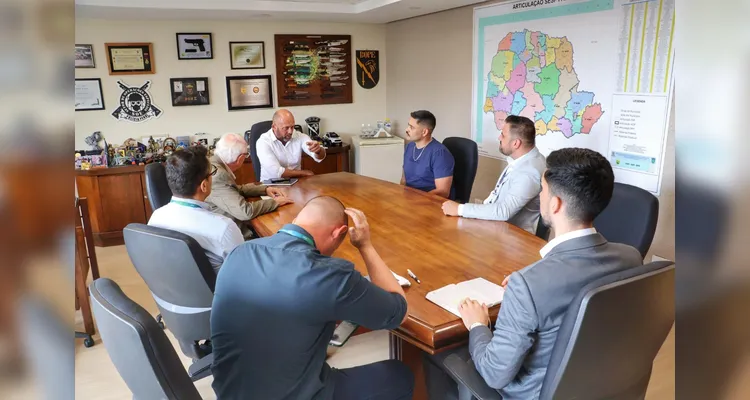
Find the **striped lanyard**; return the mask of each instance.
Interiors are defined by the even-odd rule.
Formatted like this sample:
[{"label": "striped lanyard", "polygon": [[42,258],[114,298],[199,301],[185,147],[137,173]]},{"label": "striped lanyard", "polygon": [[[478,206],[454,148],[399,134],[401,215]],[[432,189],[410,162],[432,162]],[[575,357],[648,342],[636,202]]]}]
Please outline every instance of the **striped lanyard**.
[{"label": "striped lanyard", "polygon": [[285,229],[281,229],[278,231],[289,235],[303,240],[313,247],[316,247],[313,239],[309,236],[305,234],[295,231]]},{"label": "striped lanyard", "polygon": [[189,207],[192,208],[202,208],[201,206],[196,204],[179,200],[172,199],[170,202],[183,206]]}]

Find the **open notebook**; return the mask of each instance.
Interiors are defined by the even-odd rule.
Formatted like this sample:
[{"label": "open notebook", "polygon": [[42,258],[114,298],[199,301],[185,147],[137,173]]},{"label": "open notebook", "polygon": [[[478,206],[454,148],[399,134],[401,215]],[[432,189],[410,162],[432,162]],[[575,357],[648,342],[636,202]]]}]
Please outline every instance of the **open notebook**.
[{"label": "open notebook", "polygon": [[[412,283],[407,279],[399,275],[392,271],[391,271],[393,275],[397,280],[401,287],[409,287]],[[369,275],[364,277],[366,278],[364,279],[370,280]]]},{"label": "open notebook", "polygon": [[504,288],[498,285],[488,281],[483,278],[476,278],[471,280],[462,282],[457,284],[451,284],[436,290],[427,293],[426,298],[436,304],[448,311],[460,317],[458,310],[458,304],[466,298],[472,299],[491,307],[501,303],[504,293]]}]

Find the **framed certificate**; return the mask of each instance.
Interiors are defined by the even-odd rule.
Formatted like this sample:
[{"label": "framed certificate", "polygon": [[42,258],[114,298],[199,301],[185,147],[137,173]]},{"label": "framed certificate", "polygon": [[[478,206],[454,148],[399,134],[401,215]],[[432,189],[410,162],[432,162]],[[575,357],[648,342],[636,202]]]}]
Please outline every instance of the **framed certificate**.
[{"label": "framed certificate", "polygon": [[172,106],[186,106],[205,105],[209,104],[209,98],[208,77],[203,77],[201,78],[174,78],[170,79],[170,83],[172,98]]},{"label": "framed certificate", "polygon": [[75,78],[75,111],[105,110],[101,82],[100,78]]},{"label": "framed certificate", "polygon": [[257,75],[255,76],[236,76],[226,77],[227,94],[228,110],[235,110],[265,108],[273,108],[271,75]]},{"label": "framed certificate", "polygon": [[151,43],[105,43],[105,48],[107,53],[107,57],[110,75],[141,74],[154,74],[156,71],[154,62],[153,47]]},{"label": "framed certificate", "polygon": [[176,33],[177,43],[178,59],[182,60],[193,59],[213,59],[212,44],[212,33]]},{"label": "framed certificate", "polygon": [[75,68],[95,68],[94,56],[93,55],[93,46],[90,44],[75,44]]},{"label": "framed certificate", "polygon": [[265,68],[264,42],[229,42],[231,69],[260,69]]}]

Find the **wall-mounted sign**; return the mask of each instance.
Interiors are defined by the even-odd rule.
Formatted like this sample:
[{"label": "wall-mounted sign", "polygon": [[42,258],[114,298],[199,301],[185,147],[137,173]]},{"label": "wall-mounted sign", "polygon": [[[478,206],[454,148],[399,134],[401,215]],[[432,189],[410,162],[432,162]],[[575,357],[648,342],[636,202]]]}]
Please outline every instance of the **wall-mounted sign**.
[{"label": "wall-mounted sign", "polygon": [[161,116],[162,110],[153,104],[151,96],[148,91],[151,81],[146,81],[141,87],[133,87],[126,85],[121,81],[117,81],[118,85],[123,91],[120,98],[120,106],[111,114],[114,118],[120,121],[125,121],[137,123],[143,122]]},{"label": "wall-mounted sign", "polygon": [[360,86],[366,89],[374,88],[379,82],[379,50],[356,50],[356,80]]}]

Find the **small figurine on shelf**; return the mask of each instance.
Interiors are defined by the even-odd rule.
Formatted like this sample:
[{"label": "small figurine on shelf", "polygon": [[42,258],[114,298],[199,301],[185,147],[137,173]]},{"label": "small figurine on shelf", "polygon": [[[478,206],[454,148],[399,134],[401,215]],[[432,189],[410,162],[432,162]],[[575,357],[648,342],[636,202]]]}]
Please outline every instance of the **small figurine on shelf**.
[{"label": "small figurine on shelf", "polygon": [[97,131],[85,138],[85,143],[92,147],[92,150],[99,151],[103,151],[102,147],[99,146],[99,142],[103,139],[103,137],[100,131]]},{"label": "small figurine on shelf", "polygon": [[176,140],[170,137],[169,137],[164,140],[162,148],[163,148],[165,156],[170,156],[177,148],[177,144]]}]

